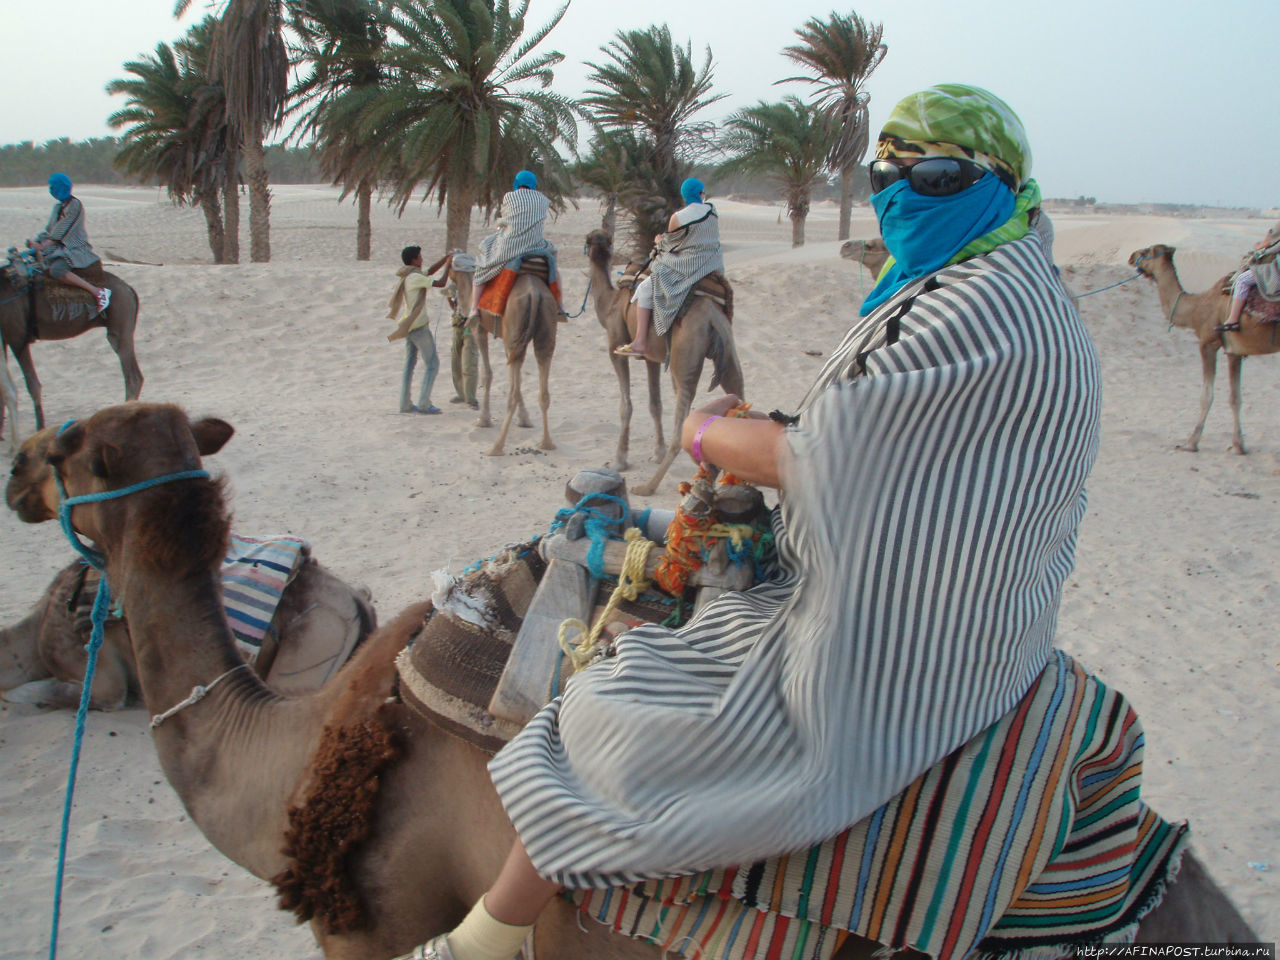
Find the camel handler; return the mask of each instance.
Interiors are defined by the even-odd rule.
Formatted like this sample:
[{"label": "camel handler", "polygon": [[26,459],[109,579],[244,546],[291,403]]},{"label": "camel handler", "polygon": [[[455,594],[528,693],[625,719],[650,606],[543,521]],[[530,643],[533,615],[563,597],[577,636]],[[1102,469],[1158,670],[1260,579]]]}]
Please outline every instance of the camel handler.
[{"label": "camel handler", "polygon": [[[440,414],[441,410],[431,403],[430,395],[438,371],[439,361],[426,307],[426,293],[433,285],[431,277],[424,272],[421,248],[415,245],[404,248],[401,253],[403,266],[397,271],[398,284],[389,302],[388,319],[398,319],[397,328],[387,337],[388,341],[405,340],[406,356],[402,379],[399,409],[401,413]],[[424,364],[424,375],[416,405],[410,401],[413,373],[420,353]]]},{"label": "camel handler", "polygon": [[666,334],[689,292],[699,280],[713,272],[723,273],[725,269],[718,227],[718,216],[713,205],[706,202],[704,183],[691,176],[681,184],[681,193],[685,206],[670,216],[667,232],[657,238],[648,276],[635,287],[631,301],[637,303],[637,328],[634,340],[615,349],[616,355],[644,359],[651,324],[658,337]]},{"label": "camel handler", "polygon": [[[550,200],[537,189],[537,177],[532,171],[523,170],[515,175],[512,190],[506,193],[501,202],[498,231],[485,237],[481,242],[476,262],[472,300],[467,319],[479,318],[479,306],[486,284],[505,269],[518,270],[520,260],[531,255],[546,257],[549,268],[549,283],[557,284],[556,249],[543,235],[545,220],[550,208]],[[558,298],[557,305],[562,318],[567,316]]]},{"label": "camel handler", "polygon": [[61,282],[79,287],[95,297],[98,313],[105,311],[109,305],[111,293],[109,287],[92,284],[86,276],[102,276],[101,260],[94,252],[88,240],[83,203],[72,194],[72,181],[65,173],[54,173],[49,177],[48,189],[56,201],[46,228],[34,240],[28,239],[25,244],[40,255],[48,275]]},{"label": "camel handler", "polygon": [[[451,373],[455,393],[449,403],[464,403],[473,409],[478,409],[476,390],[478,381],[478,350],[474,332],[469,325],[466,313],[459,300],[456,286],[450,285],[446,294],[453,309],[452,316]],[[459,248],[451,251],[451,270],[458,273],[474,274],[476,267],[476,259]]]},{"label": "camel handler", "polygon": [[[578,673],[489,764],[490,774],[518,837],[497,879],[458,927],[407,956],[440,960],[511,960],[549,899],[562,888],[600,888],[748,863],[807,848],[863,820],[1005,716],[1032,690],[1062,674],[1053,636],[1099,442],[1100,372],[1090,337],[1029,227],[1027,213],[1040,202],[1023,125],[1009,106],[982,88],[946,83],[909,96],[895,107],[878,139],[871,197],[892,262],[792,416],[722,417],[739,399],[728,395],[688,416],[682,442],[692,457],[779,492],[773,519],[779,565],[756,587],[716,598],[681,629],[644,625],[622,635],[607,655]],[[1176,869],[1185,834],[1161,827],[1168,844],[1153,852],[1133,821],[1103,831],[1082,813],[1080,829],[1108,848],[1088,851],[1083,888],[1128,883],[1128,893],[1103,907],[1091,897],[1054,901],[1037,921],[1035,955],[1068,955],[1073,945],[1121,938],[1154,903],[1141,872],[1157,861],[1159,890]],[[1009,905],[997,876],[938,871],[931,858],[923,891],[885,906],[900,913],[905,944],[944,960],[974,951]],[[1137,717],[1110,710],[1062,720],[1073,736],[1132,732]],[[1136,806],[1141,777],[1141,734],[1098,747],[1117,751],[1120,781]],[[1057,822],[1006,853],[1012,863],[1044,865],[1057,851]],[[944,894],[963,897],[964,942],[945,940],[954,910],[935,924],[929,904]],[[1029,764],[1024,779],[1065,798],[1076,788],[1047,761]],[[1114,694],[1080,670],[1073,689]],[[1004,796],[998,780],[982,780],[985,796]]]}]

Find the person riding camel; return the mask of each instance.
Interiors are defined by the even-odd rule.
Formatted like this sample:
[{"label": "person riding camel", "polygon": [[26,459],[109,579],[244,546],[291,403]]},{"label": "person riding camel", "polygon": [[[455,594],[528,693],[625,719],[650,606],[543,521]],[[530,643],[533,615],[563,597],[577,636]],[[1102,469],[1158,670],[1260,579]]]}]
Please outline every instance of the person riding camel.
[{"label": "person riding camel", "polygon": [[[641,625],[619,636],[605,655],[581,671],[491,760],[488,770],[517,836],[499,875],[459,925],[399,960],[511,960],[547,902],[563,888],[604,888],[694,874],[805,850],[870,817],[933,770],[1008,716],[1049,678],[1062,676],[1053,637],[1099,443],[1100,369],[1090,337],[1028,221],[1040,201],[1024,126],[1008,104],[979,87],[942,83],[899,101],[880,134],[870,176],[882,236],[892,258],[793,416],[738,411],[739,398],[724,396],[685,419],[681,441],[694,459],[779,492],[772,520],[778,564],[752,589],[718,596],[681,628]],[[1153,904],[1143,870],[1157,861],[1160,885],[1176,870],[1184,835],[1171,826],[1156,849],[1135,816],[1103,831],[1089,808],[1079,819],[1090,843],[1083,889],[1130,883],[1124,903],[1098,911],[1099,897],[1057,898],[1032,950],[1067,956],[1071,945],[1121,938]],[[957,958],[975,951],[1001,917],[998,880],[948,872],[940,852],[892,906],[923,925],[903,942],[931,955]],[[1098,737],[1129,797],[1141,786],[1141,734],[1126,748],[1111,738],[1138,724],[1118,710],[1071,713],[1064,729]],[[1056,891],[1060,875],[1029,867],[1059,854],[1068,824],[1055,821],[1000,855]],[[929,911],[948,883],[988,906],[958,947]],[[1068,797],[1077,783],[1037,754],[1023,781]],[[1107,690],[1081,670],[1078,690]],[[1069,737],[1055,757],[1079,756]],[[1004,794],[998,774],[981,788]]]},{"label": "person riding camel", "polygon": [[706,202],[704,183],[691,176],[681,184],[681,195],[686,205],[670,216],[667,232],[657,237],[648,275],[636,286],[631,300],[637,305],[637,323],[635,337],[631,343],[617,347],[614,352],[620,356],[643,358],[646,352],[650,326],[661,337],[669,330],[686,296],[698,281],[712,272],[725,272],[718,226],[718,216],[713,205]]},{"label": "person riding camel", "polygon": [[[1240,332],[1243,311],[1250,297],[1259,286],[1258,277],[1258,265],[1264,261],[1269,264],[1273,264],[1280,253],[1280,222],[1269,230],[1264,239],[1255,244],[1252,251],[1245,257],[1243,263],[1232,284],[1232,303],[1228,321],[1215,327],[1215,332]],[[1264,287],[1263,294],[1274,298],[1276,291]]]},{"label": "person riding camel", "polygon": [[34,240],[28,239],[25,244],[41,256],[49,276],[64,283],[79,287],[95,297],[98,313],[105,311],[109,305],[111,293],[110,288],[96,286],[80,274],[96,265],[100,274],[101,261],[90,245],[86,230],[83,203],[72,194],[72,181],[65,173],[53,173],[48,180],[48,189],[56,201],[46,228]]},{"label": "person riding camel", "polygon": [[[557,282],[556,249],[543,235],[544,224],[550,205],[549,199],[537,189],[538,179],[532,171],[522,170],[514,177],[512,190],[506,193],[501,201],[498,231],[485,237],[481,242],[476,260],[472,300],[467,319],[478,318],[486,284],[506,268],[518,270],[521,259],[531,256],[546,257],[549,268],[548,284]],[[562,318],[565,314],[562,303],[557,302]]]}]

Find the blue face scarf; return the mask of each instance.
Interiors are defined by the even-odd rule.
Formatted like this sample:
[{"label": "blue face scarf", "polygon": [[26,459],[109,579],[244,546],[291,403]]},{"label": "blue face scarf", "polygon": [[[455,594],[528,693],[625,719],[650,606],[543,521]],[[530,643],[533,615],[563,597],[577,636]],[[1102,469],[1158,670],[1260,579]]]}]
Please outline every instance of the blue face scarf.
[{"label": "blue face scarf", "polygon": [[971,241],[1004,224],[1014,213],[1015,196],[1012,190],[991,172],[972,186],[956,194],[943,197],[928,197],[915,193],[904,178],[870,197],[877,214],[883,241],[895,260],[861,305],[860,315],[866,315],[911,281],[940,269]]}]

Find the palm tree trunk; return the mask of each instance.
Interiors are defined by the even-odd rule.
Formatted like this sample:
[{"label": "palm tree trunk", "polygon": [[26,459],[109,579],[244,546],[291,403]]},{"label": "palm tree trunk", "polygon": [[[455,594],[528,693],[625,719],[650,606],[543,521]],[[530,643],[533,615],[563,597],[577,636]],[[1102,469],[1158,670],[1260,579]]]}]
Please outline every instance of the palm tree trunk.
[{"label": "palm tree trunk", "polygon": [[610,194],[607,199],[604,213],[602,219],[602,228],[608,235],[611,241],[615,237],[617,214],[617,205],[618,199],[616,195]]},{"label": "palm tree trunk", "polygon": [[239,202],[239,149],[234,147],[228,151],[226,177],[223,189],[223,214],[224,234],[222,263],[231,264],[238,264],[240,260],[239,241],[240,207]]},{"label": "palm tree trunk", "polygon": [[446,244],[449,250],[458,249],[466,250],[469,238],[470,222],[473,204],[472,193],[469,188],[451,186],[446,198]]},{"label": "palm tree trunk", "polygon": [[788,215],[792,224],[792,248],[803,246],[805,242],[805,227],[807,216],[810,210],[810,202],[809,191],[797,188],[797,192],[788,202]]},{"label": "palm tree trunk", "polygon": [[224,262],[224,253],[225,233],[216,190],[209,192],[202,192],[199,196],[199,202],[206,221],[209,243],[213,256],[215,264],[220,264]]},{"label": "palm tree trunk", "polygon": [[805,227],[806,215],[803,213],[794,213],[790,215],[792,227],[792,246],[795,247],[803,246],[805,242]]},{"label": "palm tree trunk", "polygon": [[357,191],[358,218],[357,229],[357,244],[356,257],[358,261],[369,261],[371,257],[371,206],[372,184],[368,182],[362,182]]},{"label": "palm tree trunk", "polygon": [[851,217],[855,177],[858,173],[859,165],[852,164],[840,170],[841,188],[841,196],[838,233],[837,240],[842,241],[849,238],[851,229]]},{"label": "palm tree trunk", "polygon": [[249,187],[250,209],[251,262],[270,262],[269,222],[270,210],[269,180],[265,162],[265,152],[261,137],[253,137],[246,140],[244,146],[245,174]]}]

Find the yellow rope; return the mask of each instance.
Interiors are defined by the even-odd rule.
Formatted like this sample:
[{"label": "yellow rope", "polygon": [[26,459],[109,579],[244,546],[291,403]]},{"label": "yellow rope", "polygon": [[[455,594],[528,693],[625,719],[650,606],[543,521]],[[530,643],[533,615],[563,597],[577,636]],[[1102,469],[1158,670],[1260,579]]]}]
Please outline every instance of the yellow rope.
[{"label": "yellow rope", "polygon": [[756,533],[755,528],[747,524],[729,524],[717,523],[698,535],[705,538],[731,538],[734,548],[741,548],[743,541],[751,541]]},{"label": "yellow rope", "polygon": [[[639,528],[629,527],[625,535],[627,546],[623,569],[618,582],[606,606],[591,629],[581,620],[574,617],[563,621],[558,632],[558,639],[561,647],[574,665],[575,672],[581,670],[591,662],[596,654],[600,638],[604,628],[623,599],[634,600],[649,586],[649,581],[644,577],[647,560],[654,543],[644,537]],[[570,642],[569,630],[577,630],[582,640],[576,645]]]}]

